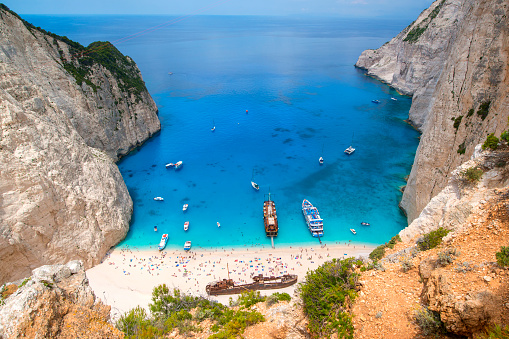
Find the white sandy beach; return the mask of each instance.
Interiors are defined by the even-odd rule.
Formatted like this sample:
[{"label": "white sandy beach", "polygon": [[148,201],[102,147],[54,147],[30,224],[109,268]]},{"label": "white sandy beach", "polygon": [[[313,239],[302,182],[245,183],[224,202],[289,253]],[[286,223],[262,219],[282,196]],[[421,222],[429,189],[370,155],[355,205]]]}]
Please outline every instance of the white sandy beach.
[{"label": "white sandy beach", "polygon": [[[228,269],[230,278],[237,283],[252,282],[251,275],[279,276],[287,273],[298,275],[298,282],[304,280],[307,270],[313,270],[332,258],[341,258],[367,256],[375,247],[371,245],[364,245],[345,243],[340,244],[334,243],[314,247],[250,248],[192,249],[188,252],[170,249],[162,251],[131,248],[116,248],[105,257],[102,263],[90,269],[86,273],[95,294],[105,303],[111,306],[113,318],[139,305],[148,309],[148,305],[151,301],[151,294],[154,287],[164,283],[171,288],[179,288],[182,292],[194,295],[207,296],[205,288],[208,283],[228,277]],[[285,292],[292,295],[298,284],[283,289],[259,291],[264,295],[269,295],[275,292]],[[229,296],[211,296],[211,298],[228,306]]]}]

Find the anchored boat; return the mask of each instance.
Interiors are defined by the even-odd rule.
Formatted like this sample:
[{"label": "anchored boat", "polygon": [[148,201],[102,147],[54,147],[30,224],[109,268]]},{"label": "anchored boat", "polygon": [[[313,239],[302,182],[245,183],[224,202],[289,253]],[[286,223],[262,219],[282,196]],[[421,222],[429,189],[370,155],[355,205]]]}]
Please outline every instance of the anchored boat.
[{"label": "anchored boat", "polygon": [[278,235],[278,222],[275,204],[275,202],[270,199],[270,192],[269,192],[267,201],[264,201],[263,214],[264,212],[264,223],[266,235],[268,237],[273,237]]},{"label": "anchored boat", "polygon": [[253,277],[254,282],[245,284],[235,284],[232,279],[225,279],[207,284],[206,289],[207,294],[212,295],[225,295],[243,293],[241,292],[256,290],[277,289],[291,286],[297,282],[298,275],[288,274],[278,277],[273,276],[269,277],[265,277],[261,274]]},{"label": "anchored boat", "polygon": [[163,234],[160,242],[158,247],[159,251],[162,251],[165,247],[168,240],[168,234]]},{"label": "anchored boat", "polygon": [[323,220],[320,216],[317,208],[312,205],[308,200],[304,199],[302,205],[302,211],[306,222],[311,233],[315,237],[323,237]]}]

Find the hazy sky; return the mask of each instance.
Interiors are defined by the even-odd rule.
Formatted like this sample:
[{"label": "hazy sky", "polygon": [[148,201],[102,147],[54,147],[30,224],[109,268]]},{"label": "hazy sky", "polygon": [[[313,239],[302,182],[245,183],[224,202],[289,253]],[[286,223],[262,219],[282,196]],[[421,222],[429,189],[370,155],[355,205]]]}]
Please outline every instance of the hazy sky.
[{"label": "hazy sky", "polygon": [[300,14],[329,15],[353,17],[388,17],[414,20],[421,11],[431,5],[432,0],[101,0],[100,0],[0,0],[11,9],[19,14],[177,14],[250,15],[279,15]]}]

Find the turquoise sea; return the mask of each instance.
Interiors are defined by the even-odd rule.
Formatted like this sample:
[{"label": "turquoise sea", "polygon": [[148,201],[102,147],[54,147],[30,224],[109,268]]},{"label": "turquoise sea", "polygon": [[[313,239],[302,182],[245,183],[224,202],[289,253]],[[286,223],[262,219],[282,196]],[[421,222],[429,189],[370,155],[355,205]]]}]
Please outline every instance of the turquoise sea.
[{"label": "turquoise sea", "polygon": [[[195,16],[183,18],[160,16],[45,16],[26,15],[26,20],[60,35],[64,35],[85,45],[97,40],[114,42],[118,49],[135,60],[142,72],[145,82],[159,109],[162,131],[118,164],[134,202],[134,213],[130,231],[121,245],[144,247],[157,246],[162,233],[169,233],[169,247],[181,248],[186,240],[191,240],[194,247],[217,247],[270,246],[270,240],[265,237],[262,216],[263,200],[270,191],[277,207],[280,231],[275,246],[315,245],[319,242],[309,234],[301,212],[301,202],[305,198],[317,206],[324,221],[324,243],[347,242],[377,244],[385,242],[408,224],[399,209],[400,191],[410,170],[418,143],[418,132],[405,123],[411,102],[410,98],[401,96],[387,86],[370,78],[353,66],[362,50],[379,47],[408,25],[406,21],[371,19],[367,20],[320,17]],[[184,163],[180,171],[165,168],[165,163],[180,161]],[[350,157],[342,151],[352,144],[357,149]],[[250,183],[252,177],[261,187],[255,192]],[[183,231],[184,221],[190,221],[189,231]],[[184,203],[190,204],[187,213],[181,211]],[[162,202],[152,200],[156,195],[165,198]],[[325,164],[320,166],[317,159],[324,156]],[[361,226],[360,222],[369,222],[371,226]],[[356,228],[357,234],[353,235],[349,228]]]}]

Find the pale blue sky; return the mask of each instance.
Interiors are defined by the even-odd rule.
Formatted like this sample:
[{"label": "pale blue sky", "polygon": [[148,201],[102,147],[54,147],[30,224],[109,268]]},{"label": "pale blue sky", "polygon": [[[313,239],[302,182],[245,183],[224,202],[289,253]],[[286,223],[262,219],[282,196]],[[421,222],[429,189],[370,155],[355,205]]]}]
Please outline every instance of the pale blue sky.
[{"label": "pale blue sky", "polygon": [[382,17],[414,20],[420,12],[431,5],[432,0],[101,0],[100,0],[0,0],[11,9],[19,14],[168,14],[172,15],[191,14],[226,15],[289,15],[298,14],[331,15],[346,17]]}]

